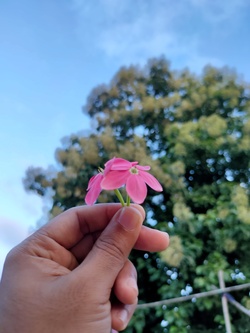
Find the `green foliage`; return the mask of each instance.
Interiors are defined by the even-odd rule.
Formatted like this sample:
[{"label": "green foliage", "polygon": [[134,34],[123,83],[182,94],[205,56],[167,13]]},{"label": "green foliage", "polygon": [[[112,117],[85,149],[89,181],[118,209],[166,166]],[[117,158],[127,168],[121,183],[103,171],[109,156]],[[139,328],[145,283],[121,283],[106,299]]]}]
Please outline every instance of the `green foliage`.
[{"label": "green foliage", "polygon": [[[52,216],[73,206],[83,204],[89,178],[109,159],[115,156],[138,161],[143,165],[151,165],[153,173],[163,185],[164,191],[156,195],[151,189],[144,205],[147,212],[146,225],[169,232],[173,242],[168,250],[162,254],[132,251],[131,258],[138,270],[138,279],[140,291],[140,302],[150,302],[208,290],[218,286],[218,271],[223,269],[227,286],[250,281],[250,268],[248,256],[250,248],[250,106],[249,85],[239,79],[235,73],[226,68],[206,67],[198,78],[187,70],[178,72],[171,70],[168,62],[163,58],[150,60],[148,64],[143,70],[133,66],[119,70],[109,84],[96,87],[90,94],[83,111],[91,117],[95,131],[88,136],[72,135],[64,140],[61,148],[57,149],[56,154],[57,165],[54,170],[28,169],[25,181],[26,188],[42,196],[53,191],[53,206],[51,210]],[[137,311],[126,332],[132,333],[161,332],[175,333],[194,332],[225,332],[220,295],[171,306]],[[230,307],[234,332],[250,332],[248,318],[235,309]],[[112,194],[103,192],[99,201],[106,202],[115,200]],[[246,302],[247,292],[238,292],[233,295],[240,302]]]}]

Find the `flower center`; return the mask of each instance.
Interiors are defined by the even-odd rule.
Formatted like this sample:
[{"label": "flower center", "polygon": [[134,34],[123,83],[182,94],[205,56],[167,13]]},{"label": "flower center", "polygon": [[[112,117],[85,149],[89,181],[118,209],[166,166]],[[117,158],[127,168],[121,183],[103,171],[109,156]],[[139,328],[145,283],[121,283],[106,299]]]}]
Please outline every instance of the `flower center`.
[{"label": "flower center", "polygon": [[139,172],[139,171],[136,167],[132,167],[132,169],[131,167],[129,171],[133,174],[138,174]]}]

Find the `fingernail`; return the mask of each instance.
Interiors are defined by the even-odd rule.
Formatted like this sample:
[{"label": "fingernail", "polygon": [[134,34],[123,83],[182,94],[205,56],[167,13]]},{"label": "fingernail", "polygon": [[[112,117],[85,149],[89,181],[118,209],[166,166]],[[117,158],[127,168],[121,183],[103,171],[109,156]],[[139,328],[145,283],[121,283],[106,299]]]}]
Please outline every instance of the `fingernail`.
[{"label": "fingernail", "polygon": [[132,278],[128,278],[127,283],[128,286],[132,289],[136,290],[138,293],[138,289],[137,284],[134,278],[130,277]]},{"label": "fingernail", "polygon": [[120,223],[124,228],[125,229],[131,231],[135,229],[138,225],[138,224],[142,224],[142,216],[138,209],[131,207],[124,207],[119,211],[119,215],[117,218],[118,223]]},{"label": "fingernail", "polygon": [[131,278],[133,277],[127,279],[127,286],[128,286],[135,291],[135,296],[137,299],[138,293],[138,288],[137,283],[135,279],[136,278]]},{"label": "fingernail", "polygon": [[122,321],[125,326],[127,323],[128,318],[128,314],[126,310],[125,309],[121,311],[119,315],[120,320]]}]

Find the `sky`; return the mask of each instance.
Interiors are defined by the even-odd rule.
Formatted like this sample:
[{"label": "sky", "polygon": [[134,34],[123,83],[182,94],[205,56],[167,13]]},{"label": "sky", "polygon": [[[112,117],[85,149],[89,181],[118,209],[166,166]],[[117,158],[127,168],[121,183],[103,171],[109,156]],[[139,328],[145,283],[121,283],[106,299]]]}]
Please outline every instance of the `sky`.
[{"label": "sky", "polygon": [[170,61],[172,69],[182,69],[188,67],[192,72],[200,74],[205,65],[210,64],[218,67],[227,66],[237,71],[245,81],[250,82],[250,45],[249,41],[250,25],[250,0],[122,0],[45,0],[41,1],[27,0],[0,0],[0,197],[0,276],[6,255],[10,249],[23,240],[36,226],[48,204],[35,195],[25,192],[22,181],[29,166],[46,167],[55,164],[54,152],[61,144],[61,139],[73,133],[91,130],[89,119],[83,114],[82,109],[91,90],[99,84],[108,83],[121,66],[137,65],[144,66],[150,58],[164,55]]}]

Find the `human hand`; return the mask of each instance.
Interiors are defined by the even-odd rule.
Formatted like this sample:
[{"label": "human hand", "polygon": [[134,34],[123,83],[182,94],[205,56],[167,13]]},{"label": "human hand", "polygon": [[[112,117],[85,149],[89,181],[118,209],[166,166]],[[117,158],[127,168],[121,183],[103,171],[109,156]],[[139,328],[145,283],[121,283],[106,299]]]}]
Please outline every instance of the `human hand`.
[{"label": "human hand", "polygon": [[7,333],[60,333],[110,333],[111,328],[120,331],[126,327],[136,307],[138,293],[135,268],[128,259],[128,255],[133,247],[139,249],[149,251],[159,251],[165,249],[168,244],[168,235],[141,225],[145,215],[143,208],[137,205],[121,208],[120,204],[97,204],[99,205],[77,207],[62,213],[25,240],[11,251],[7,256],[0,285],[0,333]]}]

